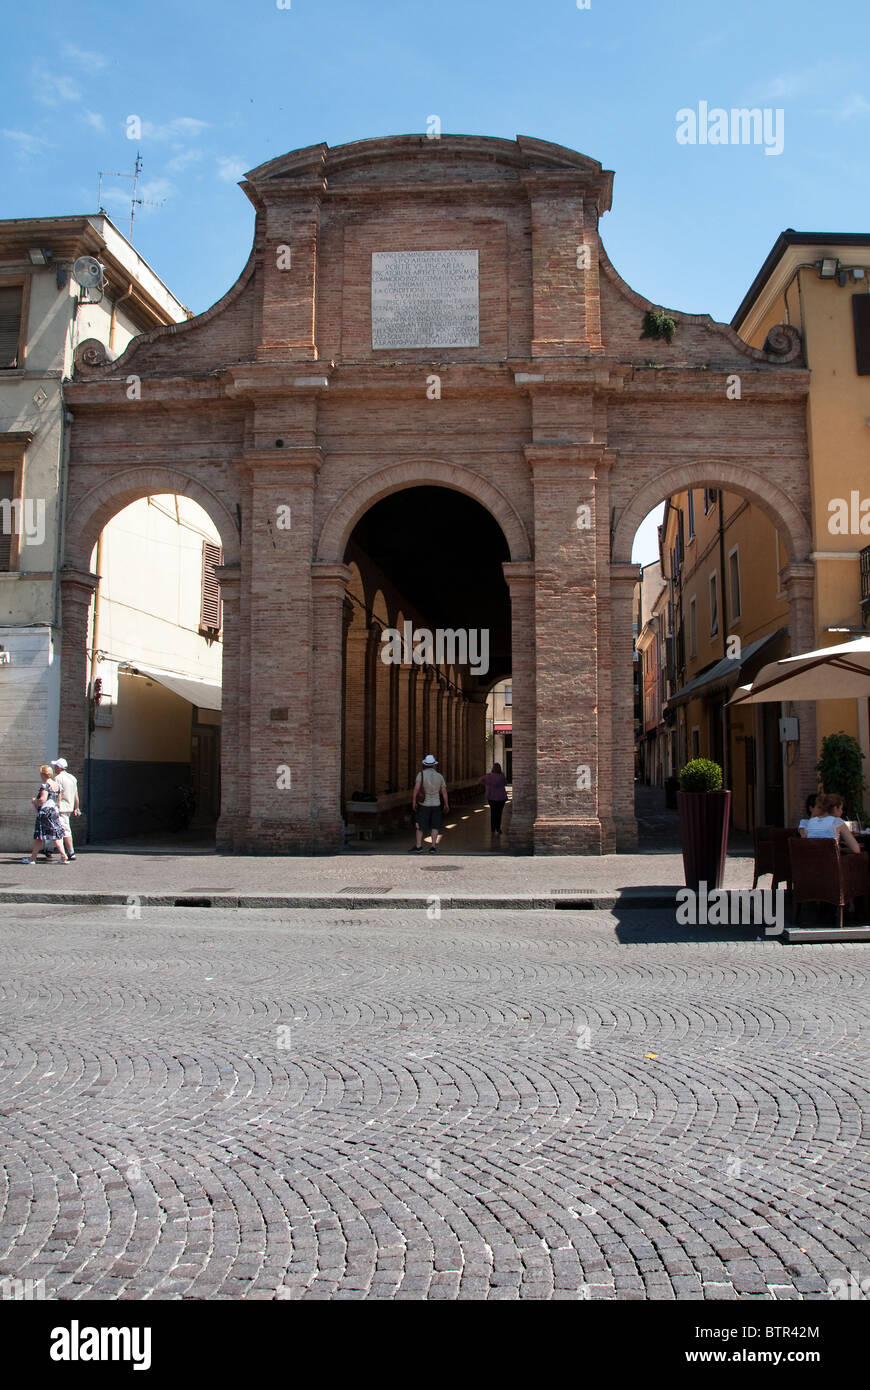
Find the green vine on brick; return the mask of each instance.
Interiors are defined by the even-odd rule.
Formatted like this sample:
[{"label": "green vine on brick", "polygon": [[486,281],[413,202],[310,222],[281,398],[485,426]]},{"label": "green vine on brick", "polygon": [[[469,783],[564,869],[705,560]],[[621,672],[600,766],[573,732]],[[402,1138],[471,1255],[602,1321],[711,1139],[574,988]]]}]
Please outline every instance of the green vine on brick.
[{"label": "green vine on brick", "polygon": [[662,309],[647,311],[644,317],[641,338],[664,338],[669,345],[676,329],[675,320]]}]

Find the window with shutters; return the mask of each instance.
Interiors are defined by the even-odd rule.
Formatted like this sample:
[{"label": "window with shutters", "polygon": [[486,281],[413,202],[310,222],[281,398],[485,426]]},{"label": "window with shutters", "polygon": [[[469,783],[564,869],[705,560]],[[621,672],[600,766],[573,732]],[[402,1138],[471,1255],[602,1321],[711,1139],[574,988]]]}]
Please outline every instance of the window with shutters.
[{"label": "window with shutters", "polygon": [[202,590],[200,628],[213,633],[220,630],[222,623],[222,608],[219,581],[214,569],[223,563],[223,555],[221,546],[203,540],[202,559]]},{"label": "window with shutters", "polygon": [[870,375],[870,294],[866,293],[852,296],[857,374],[862,375]]},{"label": "window with shutters", "polygon": [[14,544],[17,540],[16,525],[19,513],[12,507],[17,498],[16,485],[16,475],[14,470],[0,470],[0,571],[10,571],[13,566],[13,560],[16,548]]},{"label": "window with shutters", "polygon": [[19,285],[0,285],[0,369],[16,368],[22,365],[19,354],[22,320],[23,287]]}]

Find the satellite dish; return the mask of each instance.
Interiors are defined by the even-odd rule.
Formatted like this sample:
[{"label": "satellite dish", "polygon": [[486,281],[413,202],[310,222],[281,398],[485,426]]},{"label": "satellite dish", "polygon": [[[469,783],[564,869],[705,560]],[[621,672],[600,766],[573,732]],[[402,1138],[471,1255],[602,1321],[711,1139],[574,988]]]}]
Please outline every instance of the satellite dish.
[{"label": "satellite dish", "polygon": [[102,287],[104,278],[104,272],[103,267],[97,259],[91,256],[85,255],[76,259],[72,268],[72,277],[80,287],[86,289]]}]

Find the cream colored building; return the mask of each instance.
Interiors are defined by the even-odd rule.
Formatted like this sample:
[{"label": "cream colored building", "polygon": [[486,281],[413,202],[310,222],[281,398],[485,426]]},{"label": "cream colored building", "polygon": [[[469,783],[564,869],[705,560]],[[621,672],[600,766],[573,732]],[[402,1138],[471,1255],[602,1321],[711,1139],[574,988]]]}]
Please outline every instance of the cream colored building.
[{"label": "cream colored building", "polygon": [[[121,353],[135,334],[190,317],[187,311],[104,214],[0,221],[0,849],[28,850],[34,825],[30,800],[37,786],[39,765],[63,752],[57,741],[60,704],[59,566],[71,417],[64,406],[63,382],[71,376],[77,352],[96,352],[112,359]],[[103,267],[103,285],[85,290],[72,277],[73,264],[82,256],[92,257]]]},{"label": "cream colored building", "polygon": [[219,811],[221,672],[221,612],[213,566],[221,562],[220,537],[206,513],[191,499],[170,494],[141,498],[115,515],[103,530],[92,559],[92,570],[101,576],[91,609],[91,723],[85,792],[90,811],[89,832],[94,841],[183,828],[175,821],[184,798],[180,789],[190,787],[195,805],[193,824],[204,829],[213,827]]},{"label": "cream colored building", "polygon": [[[847,641],[850,633],[861,634],[870,618],[870,233],[835,234],[803,233],[789,229],[779,236],[731,323],[750,345],[761,347],[776,323],[789,323],[800,331],[811,376],[808,406],[808,433],[811,469],[813,549],[806,579],[814,594],[815,632],[805,650]],[[860,739],[870,777],[869,701],[830,699],[815,705],[818,743],[825,735],[842,730]]]}]

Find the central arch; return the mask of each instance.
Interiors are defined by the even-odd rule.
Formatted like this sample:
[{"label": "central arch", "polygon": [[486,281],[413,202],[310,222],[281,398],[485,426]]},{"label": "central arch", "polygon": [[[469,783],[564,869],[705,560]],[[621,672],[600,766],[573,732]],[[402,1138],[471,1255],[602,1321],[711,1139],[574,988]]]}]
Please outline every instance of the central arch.
[{"label": "central arch", "polygon": [[368,476],[347,490],[332,507],[321,530],[316,550],[316,560],[321,563],[341,563],[352,531],[365,512],[384,497],[408,487],[432,485],[445,487],[465,494],[485,506],[502,529],[509,548],[511,562],[531,559],[531,548],[527,530],[518,513],[502,492],[479,474],[459,465],[432,459],[411,459],[384,468]]}]

